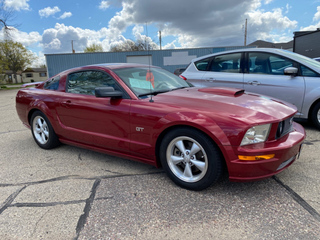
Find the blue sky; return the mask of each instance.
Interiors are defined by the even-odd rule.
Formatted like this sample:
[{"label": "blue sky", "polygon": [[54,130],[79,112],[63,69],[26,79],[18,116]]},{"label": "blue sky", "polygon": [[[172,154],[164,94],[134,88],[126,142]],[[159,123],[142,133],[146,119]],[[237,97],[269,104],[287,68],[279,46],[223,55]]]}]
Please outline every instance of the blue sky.
[{"label": "blue sky", "polygon": [[[244,27],[245,19],[248,19],[248,33],[247,44],[257,40],[263,40],[277,42],[286,42],[292,40],[294,31],[315,30],[320,27],[320,0],[293,0],[289,1],[277,0],[202,0],[200,5],[198,0],[94,0],[80,0],[76,2],[68,0],[45,1],[41,0],[0,0],[5,10],[12,10],[16,16],[8,22],[16,28],[11,34],[12,40],[20,42],[37,56],[38,60],[35,65],[45,62],[44,53],[71,53],[71,40],[73,40],[75,52],[83,52],[84,48],[94,43],[102,45],[104,51],[108,51],[112,46],[128,39],[135,41],[141,39],[146,40],[155,47],[159,46],[158,30],[162,32],[162,48],[180,48],[231,46],[244,45]],[[5,38],[1,32],[0,39]]]}]

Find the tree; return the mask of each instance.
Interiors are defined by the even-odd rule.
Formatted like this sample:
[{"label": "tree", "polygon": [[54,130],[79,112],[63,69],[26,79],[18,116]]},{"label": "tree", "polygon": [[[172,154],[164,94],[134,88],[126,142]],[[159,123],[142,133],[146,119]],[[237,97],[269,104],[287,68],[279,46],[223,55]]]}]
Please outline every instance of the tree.
[{"label": "tree", "polygon": [[15,18],[15,14],[13,10],[11,9],[7,9],[4,5],[4,1],[1,1],[0,4],[0,26],[4,32],[5,37],[6,36],[10,36],[10,31],[13,30],[14,30],[14,28],[8,25],[8,22],[14,18]]},{"label": "tree", "polygon": [[85,53],[92,52],[103,52],[103,49],[101,44],[93,44],[95,43],[91,44],[91,45],[86,47],[84,50]]},{"label": "tree", "polygon": [[158,48],[158,47],[155,43],[151,42],[152,43],[147,43],[146,41],[138,40],[135,42],[129,39],[126,39],[126,40],[122,42],[111,47],[110,51],[112,52],[131,51],[140,51],[153,50]]},{"label": "tree", "polygon": [[30,52],[20,43],[15,42],[10,40],[6,40],[2,42],[0,42],[0,68],[4,70],[10,70],[12,71],[14,75],[15,83],[19,83],[17,81],[17,72],[19,71],[23,71],[26,67],[27,65],[31,65],[31,64],[35,59],[34,55]]}]

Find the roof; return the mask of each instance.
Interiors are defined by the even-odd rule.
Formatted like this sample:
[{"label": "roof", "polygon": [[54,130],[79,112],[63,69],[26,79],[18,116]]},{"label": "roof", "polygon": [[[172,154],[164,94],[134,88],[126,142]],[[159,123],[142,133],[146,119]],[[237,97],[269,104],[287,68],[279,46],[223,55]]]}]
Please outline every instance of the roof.
[{"label": "roof", "polygon": [[314,31],[300,31],[294,32],[294,38],[303,36],[315,33],[320,32],[320,28],[316,28],[318,29]]},{"label": "roof", "polygon": [[47,69],[45,68],[28,68],[24,71],[22,72],[47,72]]},{"label": "roof", "polygon": [[256,46],[260,48],[271,48],[288,49],[292,49],[293,47],[293,40],[289,41],[290,42],[278,43],[274,43],[261,40],[258,40],[248,45],[249,46]]}]

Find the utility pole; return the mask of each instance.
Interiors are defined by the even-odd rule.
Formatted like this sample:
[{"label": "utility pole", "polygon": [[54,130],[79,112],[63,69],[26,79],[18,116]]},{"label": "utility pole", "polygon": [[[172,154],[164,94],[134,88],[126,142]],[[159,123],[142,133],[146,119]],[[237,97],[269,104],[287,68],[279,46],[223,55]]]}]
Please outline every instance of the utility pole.
[{"label": "utility pole", "polygon": [[162,50],[162,44],[161,31],[159,31],[159,38],[160,46],[160,50]]},{"label": "utility pole", "polygon": [[73,40],[71,40],[72,49],[72,53],[75,53],[75,51],[73,47]]},{"label": "utility pole", "polygon": [[245,21],[245,28],[244,41],[244,46],[246,46],[247,38],[247,18]]}]

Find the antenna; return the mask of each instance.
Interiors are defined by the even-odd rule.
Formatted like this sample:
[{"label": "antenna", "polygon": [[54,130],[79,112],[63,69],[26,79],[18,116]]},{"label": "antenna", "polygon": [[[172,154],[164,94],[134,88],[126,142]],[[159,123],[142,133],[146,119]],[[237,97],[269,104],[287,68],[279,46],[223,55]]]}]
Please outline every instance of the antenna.
[{"label": "antenna", "polygon": [[[149,44],[147,42],[148,32],[147,21],[146,24],[146,33],[145,42],[147,50],[148,62],[148,73],[150,73],[146,75],[146,79],[148,75],[151,76],[151,69],[150,65],[151,65],[150,61],[149,50]],[[150,102],[154,102],[152,93],[151,96],[151,97],[149,101]],[[152,91],[152,87],[151,80],[150,81],[150,92]]]}]

